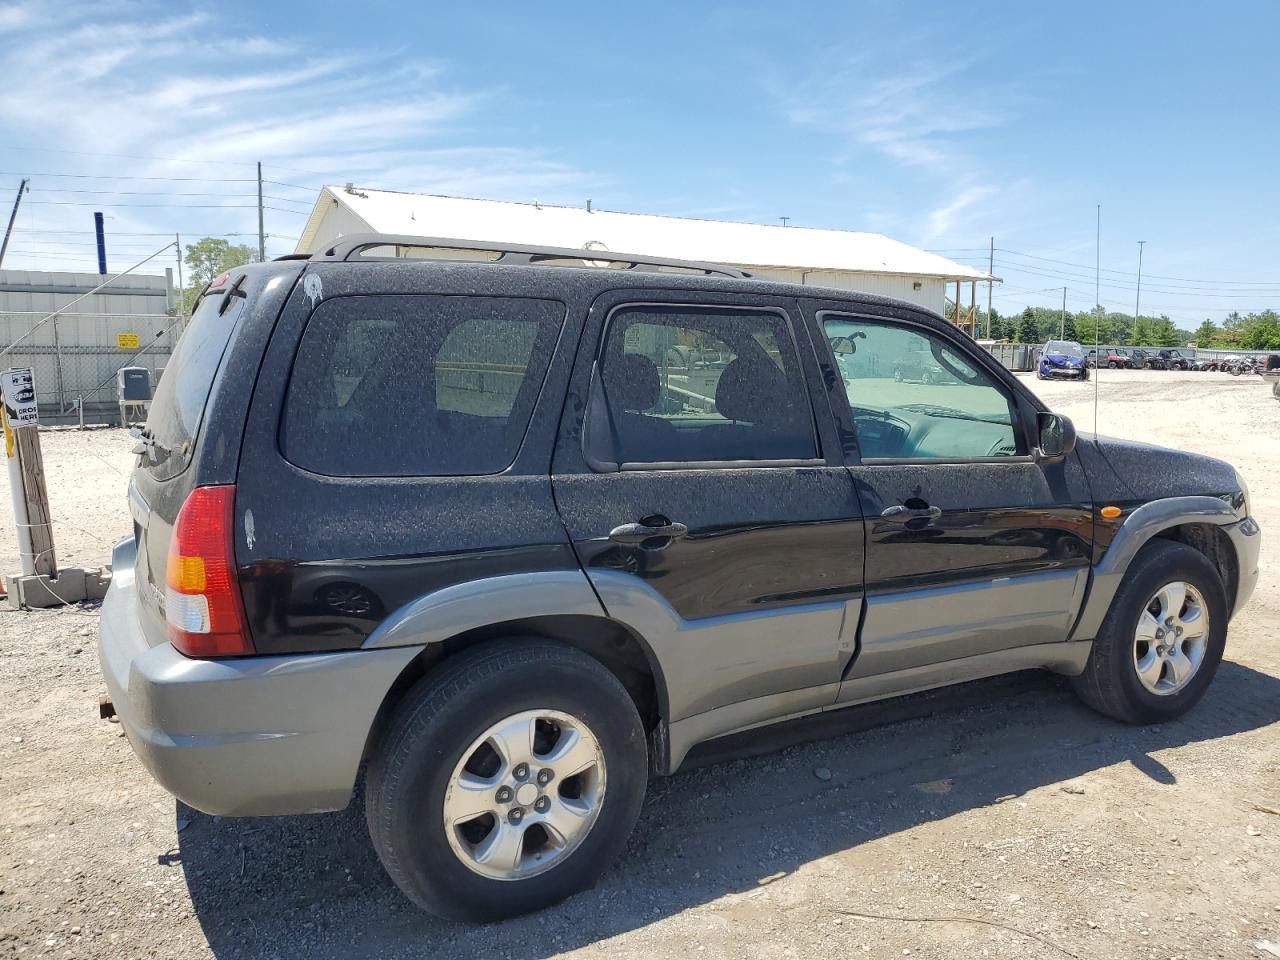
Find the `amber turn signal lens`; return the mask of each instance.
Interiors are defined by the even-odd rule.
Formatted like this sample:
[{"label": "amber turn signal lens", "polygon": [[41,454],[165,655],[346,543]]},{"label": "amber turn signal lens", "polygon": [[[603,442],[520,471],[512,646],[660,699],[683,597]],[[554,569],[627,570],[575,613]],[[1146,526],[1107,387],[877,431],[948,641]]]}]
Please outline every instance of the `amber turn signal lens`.
[{"label": "amber turn signal lens", "polygon": [[1114,519],[1119,517],[1122,513],[1121,507],[1113,506],[1105,506],[1100,511],[1100,515],[1107,519]]}]

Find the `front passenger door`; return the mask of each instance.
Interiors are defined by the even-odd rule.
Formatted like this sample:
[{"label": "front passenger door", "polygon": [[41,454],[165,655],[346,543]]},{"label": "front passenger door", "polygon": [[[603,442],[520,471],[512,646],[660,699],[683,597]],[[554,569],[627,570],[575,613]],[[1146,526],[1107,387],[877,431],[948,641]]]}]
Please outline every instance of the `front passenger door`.
[{"label": "front passenger door", "polygon": [[1051,463],[1035,458],[1026,403],[958,332],[949,337],[928,324],[817,310],[818,323],[832,349],[830,356],[843,389],[835,394],[838,415],[850,417],[857,444],[850,465],[866,520],[866,612],[851,680],[1028,645],[1064,641],[1075,618],[1087,580],[1092,537],[1092,503],[1083,471],[1074,453]]}]

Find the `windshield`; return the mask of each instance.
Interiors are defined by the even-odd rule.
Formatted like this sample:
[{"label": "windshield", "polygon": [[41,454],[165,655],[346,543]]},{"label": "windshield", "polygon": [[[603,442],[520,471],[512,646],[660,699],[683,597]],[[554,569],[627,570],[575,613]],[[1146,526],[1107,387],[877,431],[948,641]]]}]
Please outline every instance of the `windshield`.
[{"label": "windshield", "polygon": [[1044,353],[1064,355],[1074,357],[1083,357],[1082,347],[1078,343],[1065,341],[1049,341],[1046,345]]}]

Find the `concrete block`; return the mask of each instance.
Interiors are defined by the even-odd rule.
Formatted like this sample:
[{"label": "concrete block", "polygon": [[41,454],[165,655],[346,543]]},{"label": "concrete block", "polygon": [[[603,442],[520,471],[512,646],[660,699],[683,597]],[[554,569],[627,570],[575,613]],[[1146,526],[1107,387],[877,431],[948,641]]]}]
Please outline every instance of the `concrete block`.
[{"label": "concrete block", "polygon": [[17,609],[24,607],[44,608],[60,606],[69,603],[75,603],[86,599],[86,572],[79,568],[66,568],[59,571],[59,576],[53,580],[44,576],[15,576],[8,579],[10,608]]},{"label": "concrete block", "polygon": [[85,598],[89,600],[99,600],[104,598],[110,586],[112,574],[109,567],[89,569],[85,571]]}]

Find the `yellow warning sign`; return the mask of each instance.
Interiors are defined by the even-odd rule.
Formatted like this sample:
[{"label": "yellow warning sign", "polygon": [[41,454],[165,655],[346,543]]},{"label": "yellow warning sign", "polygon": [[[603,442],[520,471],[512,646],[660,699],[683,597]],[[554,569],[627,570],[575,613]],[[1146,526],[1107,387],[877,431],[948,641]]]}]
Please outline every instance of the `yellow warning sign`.
[{"label": "yellow warning sign", "polygon": [[121,349],[139,349],[140,345],[140,339],[139,334],[130,332],[128,333],[117,333],[117,346]]}]

